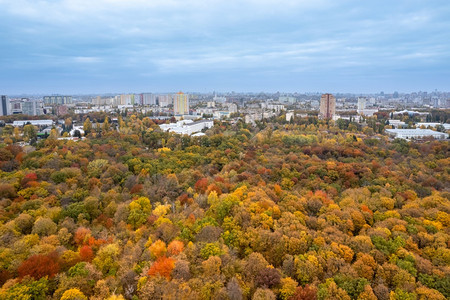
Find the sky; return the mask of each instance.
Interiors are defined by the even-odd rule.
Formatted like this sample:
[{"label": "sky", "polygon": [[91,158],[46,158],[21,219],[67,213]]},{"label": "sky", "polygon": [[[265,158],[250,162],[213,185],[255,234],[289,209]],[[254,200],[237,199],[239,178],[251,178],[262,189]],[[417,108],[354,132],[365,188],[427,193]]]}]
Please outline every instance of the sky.
[{"label": "sky", "polygon": [[0,0],[0,94],[69,94],[185,91],[190,92],[347,92],[358,93],[432,91],[450,91],[450,1],[446,0],[277,0],[182,0]]}]

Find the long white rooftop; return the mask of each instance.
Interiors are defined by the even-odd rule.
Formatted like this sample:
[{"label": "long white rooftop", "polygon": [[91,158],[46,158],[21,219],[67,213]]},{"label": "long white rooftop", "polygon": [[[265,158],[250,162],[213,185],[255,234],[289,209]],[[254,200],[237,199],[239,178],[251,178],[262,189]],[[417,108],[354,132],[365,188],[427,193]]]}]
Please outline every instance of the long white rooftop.
[{"label": "long white rooftop", "polygon": [[432,137],[436,139],[445,139],[447,138],[447,134],[445,133],[434,131],[430,129],[421,129],[418,128],[414,129],[386,129],[387,133],[396,137],[406,139],[420,139],[428,137]]},{"label": "long white rooftop", "polygon": [[49,126],[53,125],[53,120],[18,120],[20,121],[15,121],[13,122],[13,126],[23,126],[29,123],[36,126]]}]

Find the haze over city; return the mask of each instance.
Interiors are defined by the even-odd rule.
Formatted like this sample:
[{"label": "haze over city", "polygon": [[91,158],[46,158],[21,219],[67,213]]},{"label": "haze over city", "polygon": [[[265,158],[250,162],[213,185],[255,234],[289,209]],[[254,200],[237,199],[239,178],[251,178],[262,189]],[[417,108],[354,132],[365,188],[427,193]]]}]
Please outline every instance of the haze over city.
[{"label": "haze over city", "polygon": [[283,1],[178,1],[58,0],[54,1],[0,0],[0,91],[7,94],[30,93],[96,93],[142,91],[162,92],[183,90],[203,92],[212,91],[353,92],[357,93],[450,90],[450,23],[449,19],[450,1]]}]

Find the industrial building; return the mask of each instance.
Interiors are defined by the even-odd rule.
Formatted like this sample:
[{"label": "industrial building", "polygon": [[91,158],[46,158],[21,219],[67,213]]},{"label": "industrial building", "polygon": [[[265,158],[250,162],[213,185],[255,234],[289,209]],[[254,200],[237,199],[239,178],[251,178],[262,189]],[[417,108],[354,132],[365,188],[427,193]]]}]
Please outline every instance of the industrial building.
[{"label": "industrial building", "polygon": [[441,140],[447,138],[448,134],[431,130],[429,129],[386,129],[386,133],[388,133],[391,137],[403,139],[408,140],[422,140],[428,138],[432,138]]},{"label": "industrial building", "polygon": [[450,124],[445,123],[431,122],[425,122],[421,123],[415,123],[416,127],[420,127],[424,126],[426,128],[430,127],[432,128],[436,128],[440,126],[443,126],[445,130],[450,130]]},{"label": "industrial building", "polygon": [[53,125],[53,121],[51,120],[21,120],[17,121],[14,121],[13,124],[14,127],[21,127],[26,125],[29,124],[36,126],[51,126]]},{"label": "industrial building", "polygon": [[160,127],[163,131],[167,131],[179,134],[184,134],[191,135],[195,133],[199,132],[206,128],[210,128],[214,126],[214,122],[211,120],[202,120],[194,122],[191,120],[182,120],[175,123],[165,124],[161,124]]}]

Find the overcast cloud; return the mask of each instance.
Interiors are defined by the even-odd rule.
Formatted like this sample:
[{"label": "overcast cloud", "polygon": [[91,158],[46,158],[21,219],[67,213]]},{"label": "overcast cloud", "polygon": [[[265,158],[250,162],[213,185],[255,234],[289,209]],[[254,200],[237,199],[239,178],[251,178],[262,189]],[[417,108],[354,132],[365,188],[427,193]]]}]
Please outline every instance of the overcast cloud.
[{"label": "overcast cloud", "polygon": [[112,92],[215,91],[354,92],[441,90],[450,90],[450,0],[437,1],[399,0],[394,1],[324,0],[275,1],[263,0],[243,1],[191,0],[0,0],[0,93],[95,93]]}]

